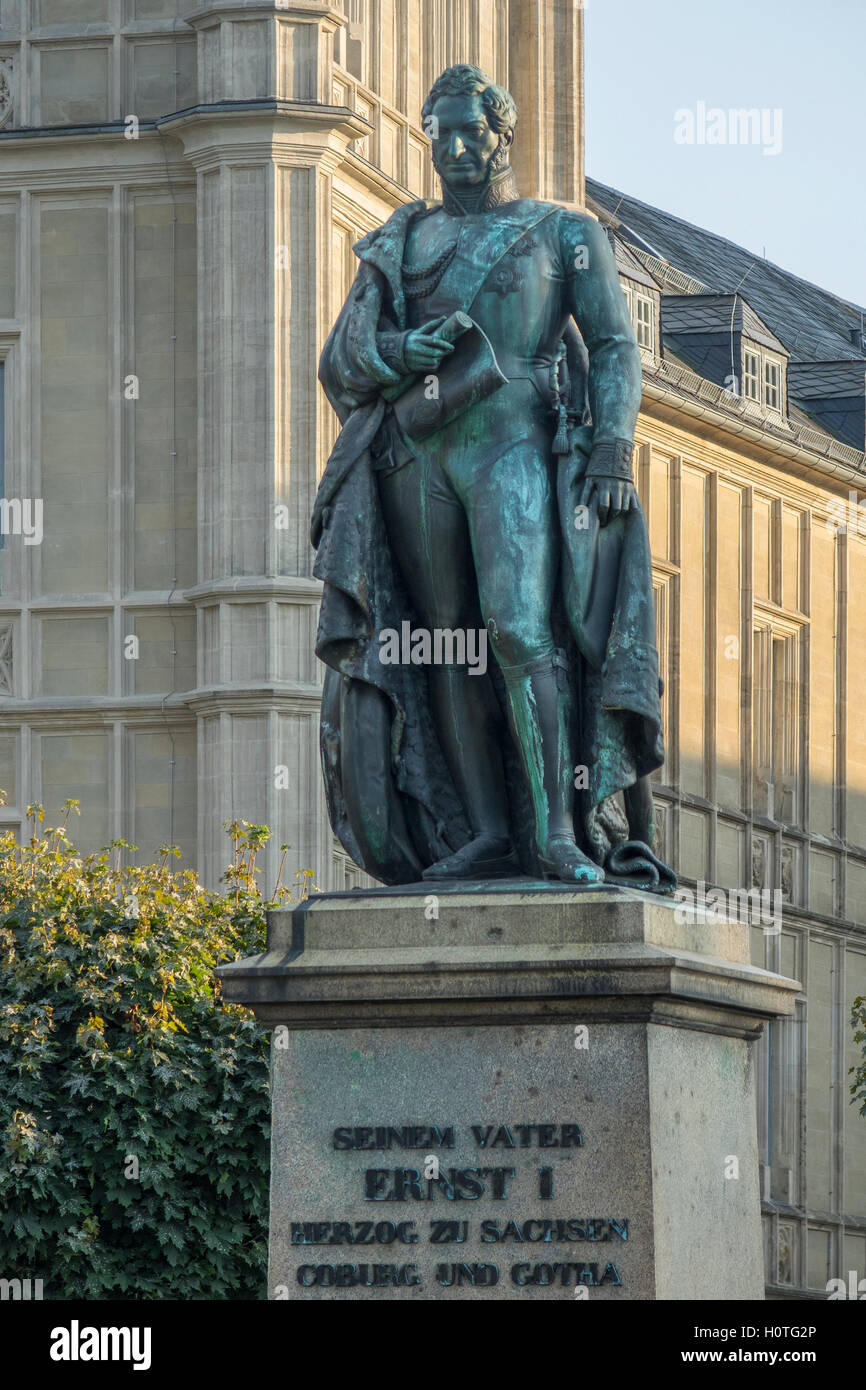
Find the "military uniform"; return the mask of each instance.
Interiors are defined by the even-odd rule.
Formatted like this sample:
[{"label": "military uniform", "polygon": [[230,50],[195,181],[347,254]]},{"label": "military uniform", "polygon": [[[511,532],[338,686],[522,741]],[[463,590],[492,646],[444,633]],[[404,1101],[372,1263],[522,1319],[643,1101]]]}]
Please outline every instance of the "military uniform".
[{"label": "military uniform", "polygon": [[[379,335],[380,351],[387,362],[399,366],[408,331],[464,308],[489,339],[507,384],[463,413],[425,442],[413,442],[414,460],[387,452],[379,468],[383,503],[400,562],[425,621],[432,627],[465,626],[467,595],[477,591],[499,663],[509,668],[553,653],[550,612],[558,561],[553,539],[557,530],[554,438],[557,422],[554,380],[566,323],[574,317],[590,355],[590,393],[595,443],[624,441],[629,454],[640,397],[640,364],[630,320],[607,239],[595,220],[550,204],[524,198],[487,213],[461,218],[455,251],[435,285],[421,294],[403,280],[407,330]],[[476,287],[485,259],[493,263],[468,305],[466,286]]]},{"label": "military uniform", "polygon": [[[376,582],[383,533],[417,617],[428,629],[485,626],[506,687],[508,722],[532,801],[537,866],[557,876],[581,879],[575,842],[574,760],[591,759],[592,749],[576,748],[568,672],[576,653],[557,645],[552,610],[562,604],[564,471],[552,446],[563,422],[559,364],[569,328],[589,365],[585,388],[593,426],[588,473],[630,480],[631,441],[640,401],[640,356],[610,247],[596,220],[553,204],[501,195],[494,207],[455,218],[456,238],[443,210],[421,202],[404,207],[355,246],[362,266],[321,357],[320,378],[344,426],[316,499],[312,538],[321,545],[315,572],[327,581],[318,653],[344,679],[339,691],[327,682],[322,745],[333,823],[354,857],[391,882],[419,875],[393,866],[392,846],[400,842],[399,859],[419,861],[426,876],[479,876],[528,868],[526,853],[473,860],[471,841],[498,837],[508,827],[500,709],[490,683],[453,667],[430,668],[422,688],[416,674],[377,670],[374,649],[376,630],[400,585],[390,571]],[[435,432],[398,426],[394,397],[407,379],[407,334],[457,310],[467,313],[490,344],[504,382],[454,415],[446,410]],[[590,774],[592,814],[613,790],[627,788],[663,760],[654,651],[629,686],[655,685],[647,703],[615,691],[611,697],[646,722],[636,739],[628,728],[602,731],[614,754]],[[345,757],[348,704],[363,704],[369,729],[372,707],[356,682],[375,686],[391,703],[390,772],[366,760],[365,779],[379,790],[377,806]],[[417,800],[436,815],[448,799],[428,790],[439,776],[429,768],[438,755],[423,727],[430,712],[462,812],[459,834],[448,837],[454,810],[434,823],[417,814]],[[419,226],[428,218],[439,233],[425,238],[429,256],[412,256]],[[589,832],[594,858],[599,863],[611,845]],[[361,510],[370,512],[368,535],[358,531]],[[640,581],[652,594],[646,552]],[[579,647],[582,613],[571,614]],[[353,647],[337,631],[358,634]],[[446,358],[433,375],[449,373]]]}]

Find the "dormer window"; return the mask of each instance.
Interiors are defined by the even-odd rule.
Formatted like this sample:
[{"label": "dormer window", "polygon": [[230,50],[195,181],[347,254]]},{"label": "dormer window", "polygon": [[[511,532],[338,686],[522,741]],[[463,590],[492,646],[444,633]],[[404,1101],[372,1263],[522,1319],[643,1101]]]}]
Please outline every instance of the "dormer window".
[{"label": "dormer window", "polygon": [[656,352],[655,316],[655,305],[651,295],[643,293],[635,287],[625,284],[623,288],[634,328],[638,346],[650,352]]},{"label": "dormer window", "polygon": [[781,414],[784,410],[783,383],[783,364],[781,358],[766,351],[751,346],[743,348],[743,397],[748,400]]},{"label": "dormer window", "polygon": [[780,410],[781,388],[781,370],[779,362],[765,356],[764,363],[764,402],[770,409]]},{"label": "dormer window", "polygon": [[653,317],[653,302],[651,298],[635,293],[634,298],[635,305],[633,318],[638,345],[652,351],[654,348]]}]

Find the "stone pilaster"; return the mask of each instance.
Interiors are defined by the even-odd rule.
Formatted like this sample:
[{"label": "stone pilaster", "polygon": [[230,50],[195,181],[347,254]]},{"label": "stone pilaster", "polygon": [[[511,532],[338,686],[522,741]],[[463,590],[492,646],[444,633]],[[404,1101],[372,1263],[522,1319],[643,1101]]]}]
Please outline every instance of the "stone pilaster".
[{"label": "stone pilaster", "polygon": [[207,103],[247,100],[266,97],[328,104],[331,90],[331,64],[335,32],[347,23],[339,7],[325,3],[296,3],[292,0],[248,0],[247,4],[236,0],[214,0],[186,16],[186,22],[196,30],[198,41],[199,101]]},{"label": "stone pilaster", "polygon": [[327,453],[330,423],[320,402],[315,370],[331,312],[328,277],[331,180],[349,142],[368,129],[355,115],[329,104],[332,37],[344,18],[329,5],[213,4],[187,16],[198,37],[200,100],[196,108],[168,117],[162,128],[180,140],[197,177],[199,402],[198,581],[185,595],[197,609],[198,655],[197,687],[187,699],[198,719],[200,875],[212,887],[228,860],[224,821],[236,818],[270,825],[273,839],[260,860],[262,889],[272,888],[283,842],[293,846],[287,868],[311,868],[319,882],[329,882],[332,858],[318,760],[319,676],[313,650],[319,585],[310,578],[311,556],[307,532],[320,461]]},{"label": "stone pilaster", "polygon": [[522,195],[583,207],[584,194],[584,0],[511,0],[509,16],[509,87],[518,107],[519,121],[512,161]]}]

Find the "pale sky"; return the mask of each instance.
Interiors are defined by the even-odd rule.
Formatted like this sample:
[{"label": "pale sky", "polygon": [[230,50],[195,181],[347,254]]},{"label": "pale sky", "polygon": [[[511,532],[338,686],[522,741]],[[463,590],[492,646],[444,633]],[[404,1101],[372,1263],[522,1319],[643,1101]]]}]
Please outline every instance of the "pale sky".
[{"label": "pale sky", "polygon": [[[861,306],[866,306],[866,136],[866,0],[638,0],[586,0],[587,172],[591,177],[712,231]],[[705,109],[765,108],[767,146],[781,132],[780,153],[764,155],[762,144],[699,144],[699,102]],[[677,111],[695,113],[694,143],[676,143]],[[680,116],[679,129],[687,134],[687,122]]]}]

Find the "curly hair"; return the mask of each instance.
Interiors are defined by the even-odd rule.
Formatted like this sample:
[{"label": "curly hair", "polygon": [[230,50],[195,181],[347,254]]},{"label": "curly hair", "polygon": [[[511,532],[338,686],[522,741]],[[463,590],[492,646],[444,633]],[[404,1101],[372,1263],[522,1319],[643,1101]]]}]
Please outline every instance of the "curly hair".
[{"label": "curly hair", "polygon": [[462,64],[447,68],[436,81],[428,94],[421,111],[422,124],[426,123],[437,100],[443,96],[479,94],[490,128],[499,134],[514,130],[517,119],[517,109],[511,94],[504,88],[496,84],[477,66]]}]

